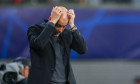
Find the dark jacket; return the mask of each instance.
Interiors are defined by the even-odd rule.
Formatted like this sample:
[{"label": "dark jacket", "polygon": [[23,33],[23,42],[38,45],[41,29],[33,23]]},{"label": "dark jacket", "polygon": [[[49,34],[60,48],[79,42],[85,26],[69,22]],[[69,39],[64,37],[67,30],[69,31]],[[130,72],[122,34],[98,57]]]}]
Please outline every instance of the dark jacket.
[{"label": "dark jacket", "polygon": [[[54,46],[52,42],[50,37],[55,33],[57,32],[53,23],[49,22],[46,22],[41,25],[36,25],[32,26],[29,28],[27,33],[29,41],[30,46],[31,64],[31,69],[29,75],[28,84],[49,84],[49,82],[51,78],[53,72],[55,68],[55,51],[57,51]],[[80,54],[84,54],[87,50],[87,46],[85,41],[81,35],[78,30],[70,31],[72,30],[66,29],[65,29],[61,35],[61,37],[62,37],[66,52],[65,59],[66,60],[68,65],[67,69],[68,73],[68,78],[67,78],[69,83],[72,84],[76,84],[76,83],[73,72],[71,66],[69,59],[70,61],[70,56],[71,48]]]}]

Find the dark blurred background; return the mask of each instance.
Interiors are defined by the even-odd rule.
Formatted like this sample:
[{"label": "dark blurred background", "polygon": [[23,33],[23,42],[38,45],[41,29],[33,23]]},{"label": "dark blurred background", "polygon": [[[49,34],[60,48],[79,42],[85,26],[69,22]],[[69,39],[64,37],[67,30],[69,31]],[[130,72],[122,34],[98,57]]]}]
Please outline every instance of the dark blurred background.
[{"label": "dark blurred background", "polygon": [[0,0],[0,64],[7,63],[11,60],[15,59],[17,57],[26,57],[30,59],[29,48],[28,40],[26,35],[28,27],[35,24],[41,24],[44,19],[48,19],[50,15],[53,6],[64,6],[68,9],[74,9],[76,16],[75,20],[75,24],[78,28],[78,29],[86,40],[88,46],[88,50],[86,54],[82,55],[77,54],[76,52],[72,51],[71,56],[72,64],[74,71],[78,84],[135,84],[134,79],[138,76],[140,76],[140,18],[140,0]]}]

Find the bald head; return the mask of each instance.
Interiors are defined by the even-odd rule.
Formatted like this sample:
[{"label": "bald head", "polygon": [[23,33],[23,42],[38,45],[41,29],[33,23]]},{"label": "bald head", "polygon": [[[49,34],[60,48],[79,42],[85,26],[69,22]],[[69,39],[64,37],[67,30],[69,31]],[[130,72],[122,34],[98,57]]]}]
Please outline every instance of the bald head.
[{"label": "bald head", "polygon": [[59,7],[63,13],[66,13],[68,10],[64,7],[63,6],[59,6]]},{"label": "bald head", "polygon": [[51,16],[49,17],[49,21],[54,23],[55,25],[56,30],[59,31],[54,35],[59,36],[60,34],[61,33],[65,30],[65,29],[69,21],[68,15],[68,11],[65,7],[61,6],[58,7],[57,5],[56,7],[54,7],[51,13]]},{"label": "bald head", "polygon": [[61,6],[59,8],[61,9],[62,13],[62,15],[61,15],[59,20],[58,21],[59,24],[63,25],[67,25],[68,23],[69,18],[68,20],[67,10],[68,11],[65,7]]}]

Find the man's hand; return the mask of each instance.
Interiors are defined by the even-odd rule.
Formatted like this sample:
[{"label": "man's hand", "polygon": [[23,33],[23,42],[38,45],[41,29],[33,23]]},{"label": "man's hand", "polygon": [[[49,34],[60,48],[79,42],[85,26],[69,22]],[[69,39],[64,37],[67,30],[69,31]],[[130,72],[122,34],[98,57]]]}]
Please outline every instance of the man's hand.
[{"label": "man's hand", "polygon": [[62,13],[61,8],[60,8],[56,6],[56,7],[53,8],[51,14],[51,18],[50,22],[53,22],[55,25],[57,23]]},{"label": "man's hand", "polygon": [[69,25],[71,28],[75,26],[74,24],[75,14],[73,9],[70,9],[68,12],[69,21]]}]

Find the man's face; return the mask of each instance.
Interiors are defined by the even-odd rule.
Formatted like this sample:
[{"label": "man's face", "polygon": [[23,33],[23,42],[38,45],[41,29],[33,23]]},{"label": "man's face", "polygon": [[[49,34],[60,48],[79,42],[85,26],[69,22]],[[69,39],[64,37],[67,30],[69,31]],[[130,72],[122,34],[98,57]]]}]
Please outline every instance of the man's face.
[{"label": "man's face", "polygon": [[65,14],[62,14],[60,18],[56,24],[55,23],[55,27],[59,34],[63,32],[65,29],[68,23],[68,17],[67,13],[63,13]]},{"label": "man's face", "polygon": [[57,33],[62,33],[65,29],[67,25],[67,23],[66,23],[59,22],[55,24],[56,30],[59,32]]},{"label": "man's face", "polygon": [[24,71],[20,74],[26,78],[28,78],[29,72],[29,66],[25,66],[24,69]]}]

